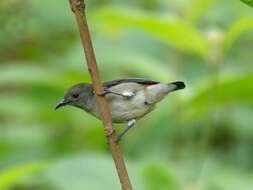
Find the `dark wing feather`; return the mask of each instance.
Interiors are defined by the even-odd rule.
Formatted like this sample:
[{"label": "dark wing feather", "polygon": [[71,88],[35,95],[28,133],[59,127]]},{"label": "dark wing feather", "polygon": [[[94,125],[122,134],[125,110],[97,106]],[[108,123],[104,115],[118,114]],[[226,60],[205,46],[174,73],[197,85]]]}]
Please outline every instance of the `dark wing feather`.
[{"label": "dark wing feather", "polygon": [[104,87],[108,88],[114,86],[118,84],[124,83],[128,83],[130,82],[146,85],[151,85],[160,83],[155,81],[149,80],[138,78],[129,78],[127,79],[122,79],[116,80],[105,82],[103,84]]}]

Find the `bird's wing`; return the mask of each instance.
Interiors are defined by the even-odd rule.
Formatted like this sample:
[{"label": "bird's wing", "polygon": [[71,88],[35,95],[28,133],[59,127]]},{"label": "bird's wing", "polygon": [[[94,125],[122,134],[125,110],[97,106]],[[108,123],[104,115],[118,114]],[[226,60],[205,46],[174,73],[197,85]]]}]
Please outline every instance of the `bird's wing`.
[{"label": "bird's wing", "polygon": [[131,82],[145,85],[150,85],[157,84],[160,82],[149,80],[138,78],[129,78],[127,79],[122,79],[116,80],[105,82],[103,84],[104,87],[109,88],[118,84],[127,83]]}]

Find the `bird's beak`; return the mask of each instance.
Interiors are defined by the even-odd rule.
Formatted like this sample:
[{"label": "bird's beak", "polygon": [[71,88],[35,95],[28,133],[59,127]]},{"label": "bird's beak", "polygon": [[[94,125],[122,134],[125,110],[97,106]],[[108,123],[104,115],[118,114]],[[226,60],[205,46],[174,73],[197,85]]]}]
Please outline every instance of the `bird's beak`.
[{"label": "bird's beak", "polygon": [[61,100],[56,106],[55,109],[56,111],[57,109],[66,105],[70,103],[70,101],[66,99]]}]

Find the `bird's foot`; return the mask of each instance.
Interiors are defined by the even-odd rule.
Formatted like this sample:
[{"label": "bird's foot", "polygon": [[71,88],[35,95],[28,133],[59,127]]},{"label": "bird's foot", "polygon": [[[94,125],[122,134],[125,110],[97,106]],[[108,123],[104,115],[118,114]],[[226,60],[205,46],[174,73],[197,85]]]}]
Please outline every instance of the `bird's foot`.
[{"label": "bird's foot", "polygon": [[127,126],[122,133],[121,133],[117,136],[116,143],[119,143],[122,139],[122,138],[135,124],[136,120],[134,119],[130,120],[129,120],[127,124]]},{"label": "bird's foot", "polygon": [[122,135],[117,135],[115,142],[117,143],[121,143],[120,142],[122,139]]}]

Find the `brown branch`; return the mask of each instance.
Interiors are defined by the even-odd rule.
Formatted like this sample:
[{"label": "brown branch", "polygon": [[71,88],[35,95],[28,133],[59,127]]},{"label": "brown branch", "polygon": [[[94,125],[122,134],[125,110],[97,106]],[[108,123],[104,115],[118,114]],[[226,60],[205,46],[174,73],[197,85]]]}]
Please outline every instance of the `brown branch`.
[{"label": "brown branch", "polygon": [[100,80],[98,69],[96,62],[94,51],[92,45],[90,34],[85,13],[85,5],[84,0],[69,0],[71,8],[75,15],[79,30],[82,43],[86,57],[89,72],[92,79],[94,90],[96,94],[96,99],[100,112],[101,117],[104,127],[104,131],[108,141],[115,164],[120,181],[122,189],[125,190],[132,190],[131,184],[129,178],[121,151],[119,146],[116,142],[116,134],[112,126],[111,117],[106,99],[104,97],[97,95],[102,93],[102,86]]}]

